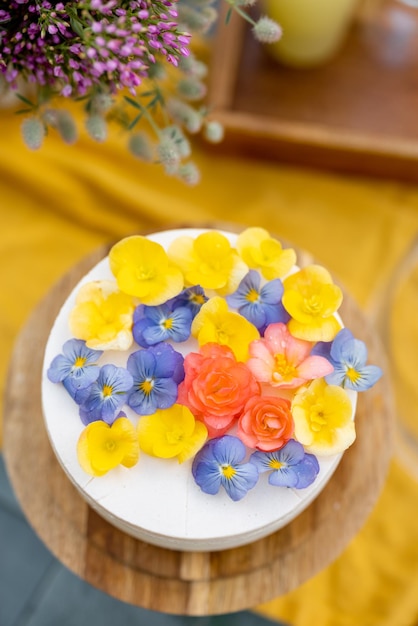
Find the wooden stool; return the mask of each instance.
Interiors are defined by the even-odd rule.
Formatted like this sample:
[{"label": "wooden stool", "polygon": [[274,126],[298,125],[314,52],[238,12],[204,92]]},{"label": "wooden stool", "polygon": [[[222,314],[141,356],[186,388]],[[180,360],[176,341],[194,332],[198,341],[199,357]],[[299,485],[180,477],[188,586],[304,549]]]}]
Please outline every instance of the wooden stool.
[{"label": "wooden stool", "polygon": [[[368,392],[359,394],[356,418],[358,439],[345,454],[333,477],[317,499],[289,525],[269,536],[250,545],[218,552],[179,552],[148,545],[125,534],[102,519],[86,504],[63,472],[49,443],[43,421],[41,405],[41,371],[45,344],[52,324],[61,305],[80,278],[109,251],[102,247],[75,266],[49,293],[34,311],[18,338],[10,366],[5,399],[5,460],[14,489],[25,513],[35,531],[57,558],[76,574],[92,585],[123,601],[156,611],[189,615],[219,614],[248,609],[294,589],[334,560],[362,526],[371,510],[383,485],[390,458],[394,413],[389,381],[386,377]],[[345,294],[341,314],[345,324],[368,345],[370,361],[385,368],[385,359],[378,337],[350,296]]]}]

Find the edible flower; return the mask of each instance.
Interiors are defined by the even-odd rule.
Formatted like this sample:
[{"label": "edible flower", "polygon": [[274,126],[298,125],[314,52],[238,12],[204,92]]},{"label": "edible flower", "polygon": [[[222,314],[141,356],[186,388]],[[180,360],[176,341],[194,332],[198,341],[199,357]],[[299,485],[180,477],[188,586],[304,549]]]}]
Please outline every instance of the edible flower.
[{"label": "edible flower", "polygon": [[325,358],[317,355],[311,356],[312,343],[293,337],[284,323],[276,323],[268,326],[262,339],[252,342],[249,347],[251,358],[247,361],[247,365],[257,380],[262,383],[267,383],[275,387],[286,389],[293,389],[301,386],[309,380],[325,376],[333,371],[333,365]]},{"label": "edible flower", "polygon": [[292,403],[292,411],[295,427],[295,439],[303,445],[306,451],[315,454],[327,456],[340,453],[347,449],[354,441],[356,436],[354,422],[352,418],[352,407],[350,399],[346,391],[340,387],[333,385],[329,385],[322,379],[316,379],[306,388],[301,388],[296,394]]},{"label": "edible flower", "polygon": [[77,339],[70,339],[64,343],[62,350],[63,354],[57,355],[52,361],[47,371],[47,377],[51,382],[56,383],[66,381],[69,388],[75,392],[80,389],[84,389],[90,386],[99,376],[100,368],[96,363],[102,354],[102,351],[94,350],[88,348],[83,340]]},{"label": "edible flower", "polygon": [[163,410],[159,409],[152,415],[142,417],[138,423],[138,437],[141,450],[152,456],[169,459],[176,457],[180,463],[194,456],[207,439],[207,430],[204,424],[196,420],[190,410],[186,406],[175,404],[170,408]]},{"label": "edible flower", "polygon": [[259,333],[255,326],[249,322],[243,317],[237,313],[229,311],[227,302],[219,296],[212,297],[202,306],[200,311],[194,319],[191,328],[192,335],[197,339],[200,346],[209,343],[218,343],[221,345],[228,346],[233,352],[238,361],[245,361],[248,357],[248,347],[251,342],[259,338]]},{"label": "edible flower", "polygon": [[318,265],[310,265],[287,277],[284,281],[284,294],[282,300],[284,306],[292,318],[288,324],[289,331],[296,337],[310,341],[331,341],[341,328],[341,324],[337,319],[335,315],[342,301],[342,293],[340,288],[333,283],[331,276],[326,269]]},{"label": "edible flower", "polygon": [[111,426],[103,421],[96,421],[89,424],[82,432],[78,440],[77,449],[78,461],[85,472],[93,476],[101,476],[119,465],[129,468],[134,466],[137,462],[139,457],[139,446],[135,428],[125,414],[121,413]]},{"label": "edible flower", "polygon": [[106,364],[101,369],[98,378],[89,388],[89,395],[83,404],[80,405],[79,411],[82,422],[86,425],[93,421],[100,420],[110,424],[114,421],[116,413],[122,406],[126,400],[127,395],[133,384],[133,379],[130,373],[124,368],[116,366],[112,364]]},{"label": "edible flower", "polygon": [[132,317],[135,305],[132,298],[120,292],[114,281],[101,280],[90,282],[82,286],[77,294],[75,306],[70,313],[69,320],[70,330],[75,337],[85,340],[87,347],[99,350],[127,350],[133,342],[132,331]]},{"label": "edible flower", "polygon": [[317,458],[311,454],[305,453],[303,446],[292,438],[286,445],[279,450],[268,452],[255,451],[250,457],[249,462],[255,465],[259,473],[270,472],[268,479],[269,484],[280,487],[286,487],[300,489],[305,488],[314,482],[319,472],[319,464]]},{"label": "edible flower", "polygon": [[210,343],[201,347],[199,353],[191,352],[184,359],[185,378],[179,387],[178,402],[189,407],[193,414],[207,426],[210,437],[219,436],[225,433],[240,416],[247,401],[254,395],[259,395],[259,387],[253,376],[244,363],[237,361],[231,349],[226,346]]},{"label": "edible flower", "polygon": [[200,285],[195,285],[185,289],[177,296],[167,303],[171,306],[172,310],[176,309],[178,307],[182,307],[184,306],[190,309],[193,319],[200,310],[201,307],[208,299],[203,289]]},{"label": "edible flower", "polygon": [[268,280],[279,278],[287,274],[296,262],[296,253],[292,248],[284,249],[279,241],[270,236],[269,232],[262,228],[252,227],[245,230],[238,236],[237,243],[237,249],[240,255],[249,268],[260,271],[264,278]]},{"label": "edible flower", "polygon": [[232,249],[229,240],[222,234],[216,231],[209,231],[201,234],[194,238],[190,236],[179,237],[172,242],[168,250],[168,255],[172,262],[182,270],[187,285],[199,285],[205,289],[215,290],[221,295],[232,293],[248,270],[247,266],[238,255],[236,251]]},{"label": "edible flower", "polygon": [[154,307],[139,305],[135,310],[133,320],[133,336],[137,344],[145,348],[163,341],[171,340],[175,342],[184,342],[190,337],[192,318],[192,311],[186,307],[179,307],[172,310],[168,304],[164,304]]},{"label": "edible flower", "polygon": [[258,480],[258,471],[254,464],[243,462],[246,455],[246,449],[243,443],[235,436],[225,435],[220,438],[211,440],[198,453],[193,461],[192,470],[195,481],[204,493],[214,495],[218,493],[221,486],[223,487],[230,498],[234,501],[240,500],[254,487]]},{"label": "edible flower", "polygon": [[238,424],[237,435],[246,446],[250,448],[254,448],[265,451],[270,451],[282,448],[293,435],[294,427],[291,411],[291,404],[289,400],[284,398],[273,396],[256,396],[249,399],[246,404]]},{"label": "edible flower", "polygon": [[128,357],[127,368],[133,379],[133,385],[127,399],[128,405],[137,413],[141,415],[148,415],[153,413],[158,409],[165,409],[170,407],[176,402],[178,393],[178,383],[184,378],[183,357],[168,344],[161,343],[157,346],[144,350],[138,350]]},{"label": "edible flower", "polygon": [[141,303],[153,306],[161,305],[167,300],[179,294],[183,288],[183,277],[179,269],[171,264],[163,247],[159,244],[143,236],[133,236],[123,239],[113,246],[109,254],[110,268],[117,281],[120,290],[125,293],[138,298]]},{"label": "edible flower", "polygon": [[283,293],[283,286],[280,279],[275,279],[267,283],[261,287],[261,279],[259,273],[254,270],[250,270],[240,283],[237,290],[226,298],[230,307],[235,309],[259,330],[260,334],[263,334],[267,326],[272,323],[279,322],[286,322],[291,318],[282,305],[281,300]]},{"label": "edible flower", "polygon": [[319,354],[322,350],[329,359],[334,368],[333,372],[325,377],[326,382],[331,385],[339,385],[347,389],[351,389],[358,392],[366,390],[370,388],[379,380],[382,375],[382,371],[380,367],[373,365],[367,365],[368,354],[366,344],[360,340],[355,339],[352,333],[349,329],[344,328],[337,335],[331,344],[316,344],[315,349]]}]

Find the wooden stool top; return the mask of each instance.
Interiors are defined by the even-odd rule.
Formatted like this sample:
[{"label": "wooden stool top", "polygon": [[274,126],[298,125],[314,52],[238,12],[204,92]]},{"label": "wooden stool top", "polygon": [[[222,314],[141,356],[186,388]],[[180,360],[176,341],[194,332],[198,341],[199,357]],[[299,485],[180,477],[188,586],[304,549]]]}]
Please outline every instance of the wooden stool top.
[{"label": "wooden stool top", "polygon": [[[334,560],[362,526],[371,510],[383,485],[392,451],[393,405],[389,382],[386,377],[366,393],[359,394],[356,418],[357,440],[346,453],[331,480],[316,500],[290,524],[270,536],[246,546],[218,552],[179,552],[152,546],[128,536],[105,521],[86,504],[62,470],[49,443],[43,421],[41,402],[41,374],[44,349],[52,324],[62,304],[81,277],[108,253],[104,246],[80,262],[52,289],[34,311],[18,338],[10,366],[5,399],[4,431],[6,464],[15,492],[28,519],[35,531],[57,558],[76,574],[92,585],[123,601],[156,611],[188,615],[220,614],[247,609],[286,593],[300,585]],[[354,335],[367,343],[370,361],[385,368],[385,357],[377,335],[351,297],[346,292],[340,314]]]}]

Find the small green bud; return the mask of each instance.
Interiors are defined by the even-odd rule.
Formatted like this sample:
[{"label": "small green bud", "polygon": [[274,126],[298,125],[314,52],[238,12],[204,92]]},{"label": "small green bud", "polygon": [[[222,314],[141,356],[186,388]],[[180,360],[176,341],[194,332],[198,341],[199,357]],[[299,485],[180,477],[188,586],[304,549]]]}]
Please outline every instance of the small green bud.
[{"label": "small green bud", "polygon": [[129,149],[133,155],[147,162],[152,161],[153,157],[153,150],[147,135],[143,132],[131,134],[128,144]]},{"label": "small green bud", "polygon": [[252,30],[255,37],[259,42],[264,43],[273,43],[277,41],[281,38],[282,34],[282,30],[280,26],[274,21],[268,17],[264,17],[266,16],[260,18],[254,26]]},{"label": "small green bud", "polygon": [[96,114],[92,114],[87,117],[85,126],[87,131],[91,138],[98,142],[104,142],[107,137],[107,127],[106,123],[104,119],[101,115]]},{"label": "small green bud", "polygon": [[43,142],[46,133],[44,125],[39,118],[31,117],[24,120],[21,127],[21,130],[24,142],[27,147],[32,150],[36,150],[40,148]]},{"label": "small green bud", "polygon": [[180,96],[189,101],[197,101],[202,99],[206,94],[207,89],[205,84],[193,78],[184,78],[179,81],[177,85],[177,89]]},{"label": "small green bud", "polygon": [[217,121],[213,120],[206,123],[204,129],[204,136],[206,140],[212,143],[218,143],[222,141],[224,137],[224,127]]}]

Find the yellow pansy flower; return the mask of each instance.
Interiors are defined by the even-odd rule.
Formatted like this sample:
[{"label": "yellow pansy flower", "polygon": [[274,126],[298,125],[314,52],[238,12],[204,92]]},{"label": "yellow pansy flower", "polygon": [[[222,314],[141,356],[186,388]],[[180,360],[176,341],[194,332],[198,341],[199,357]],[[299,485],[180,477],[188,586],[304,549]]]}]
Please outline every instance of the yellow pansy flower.
[{"label": "yellow pansy flower", "polygon": [[249,268],[259,270],[266,280],[272,280],[286,275],[294,265],[296,261],[296,253],[292,248],[284,249],[279,241],[270,236],[269,232],[262,228],[252,227],[245,230],[238,236],[237,245],[238,252]]},{"label": "yellow pansy flower", "polygon": [[207,438],[207,427],[201,422],[196,420],[189,408],[178,403],[167,409],[158,409],[154,414],[141,417],[138,423],[138,431],[139,445],[142,451],[149,455],[161,458],[178,458],[179,464],[194,456],[203,445]]},{"label": "yellow pansy flower", "polygon": [[136,431],[130,420],[125,417],[120,417],[110,425],[102,421],[95,421],[86,426],[79,438],[77,446],[77,452],[79,463],[85,472],[93,476],[101,476],[119,465],[132,468],[137,462],[139,457],[139,446]]},{"label": "yellow pansy flower", "polygon": [[109,254],[110,269],[116,278],[120,290],[139,299],[141,303],[152,306],[156,306],[179,294],[183,288],[184,283],[182,274],[179,269],[171,265],[164,249],[161,245],[142,236],[132,236],[123,239],[113,246]]},{"label": "yellow pansy flower", "polygon": [[188,236],[179,237],[173,241],[168,250],[169,257],[182,271],[187,285],[199,285],[203,288],[215,290],[222,295],[229,294],[236,290],[240,282],[249,269],[231,246],[228,239],[222,234],[215,231],[202,233],[195,238]]},{"label": "yellow pansy flower", "polygon": [[352,419],[352,407],[350,399],[346,391],[340,387],[333,385],[329,385],[322,379],[317,379],[308,386],[301,388],[294,397],[291,410],[293,416],[295,431],[294,429],[295,438],[304,446],[306,451],[318,455],[334,455],[342,452],[352,444],[356,437],[354,421]]},{"label": "yellow pansy flower", "polygon": [[248,350],[249,344],[253,341],[259,338],[259,333],[256,327],[245,319],[245,318],[237,313],[229,311],[227,302],[219,296],[215,296],[207,301],[201,308],[199,312],[193,321],[191,329],[192,335],[197,339],[200,346],[209,343],[216,343],[230,347],[238,361],[246,361],[249,355]]},{"label": "yellow pansy flower", "polygon": [[87,347],[99,350],[127,350],[133,342],[132,331],[132,321],[135,304],[133,298],[119,291],[117,284],[113,281],[102,280],[87,283],[81,287],[76,297],[76,303],[69,316],[69,324],[71,332],[77,339],[85,340]]},{"label": "yellow pansy flower", "polygon": [[342,293],[340,288],[333,283],[331,276],[326,269],[318,265],[310,265],[289,276],[283,281],[284,291],[282,302],[292,319],[288,322],[288,329],[294,337],[310,341],[331,341],[343,326],[337,319],[334,314],[338,309],[342,301]]}]

